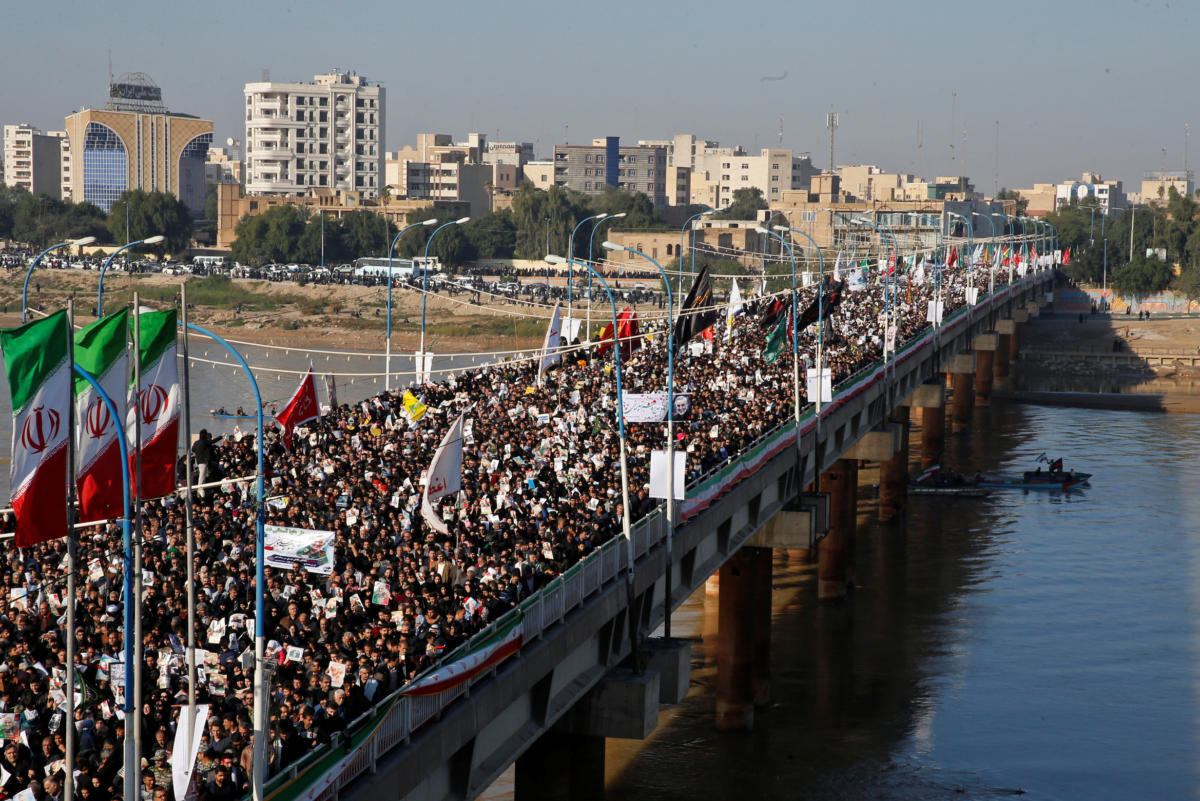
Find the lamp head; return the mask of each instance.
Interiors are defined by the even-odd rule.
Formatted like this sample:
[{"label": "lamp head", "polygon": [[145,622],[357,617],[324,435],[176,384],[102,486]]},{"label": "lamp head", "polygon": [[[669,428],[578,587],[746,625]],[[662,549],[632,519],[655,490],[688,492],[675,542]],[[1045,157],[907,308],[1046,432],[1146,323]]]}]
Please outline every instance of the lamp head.
[{"label": "lamp head", "polygon": [[467,223],[471,219],[470,216],[465,216],[455,221],[456,224],[463,224]]},{"label": "lamp head", "polygon": [[567,259],[561,256],[554,254],[549,254],[544,257],[544,261],[551,264],[562,264],[567,262]]},{"label": "lamp head", "polygon": [[438,224],[438,218],[432,218],[421,222],[420,224],[424,226],[430,226]]},{"label": "lamp head", "polygon": [[624,218],[627,216],[627,212],[621,212],[616,214],[610,215],[610,219]]},{"label": "lamp head", "polygon": [[767,235],[770,233],[767,229],[760,225],[755,227],[756,232],[762,235]]},{"label": "lamp head", "polygon": [[628,249],[624,246],[608,240],[604,240],[602,244],[603,248],[610,251],[624,251]]},{"label": "lamp head", "polygon": [[88,236],[79,239],[73,240],[70,244],[74,246],[83,246],[91,244],[96,241],[96,237],[92,236]]},{"label": "lamp head", "polygon": [[157,244],[162,242],[165,240],[165,236],[161,235],[154,235],[143,240],[141,244]]},{"label": "lamp head", "polygon": [[590,219],[597,222],[609,217],[608,213],[602,213],[593,216]]},{"label": "lamp head", "polygon": [[791,229],[787,226],[775,225],[777,226],[773,226],[774,230],[781,232],[787,232]]}]

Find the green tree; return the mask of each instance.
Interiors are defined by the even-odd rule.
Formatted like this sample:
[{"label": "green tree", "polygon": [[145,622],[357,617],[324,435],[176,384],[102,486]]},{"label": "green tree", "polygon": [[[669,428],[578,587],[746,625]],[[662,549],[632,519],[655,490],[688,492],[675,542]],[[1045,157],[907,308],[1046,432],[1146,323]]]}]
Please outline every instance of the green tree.
[{"label": "green tree", "polygon": [[[292,205],[280,205],[268,209],[261,214],[243,217],[235,229],[236,238],[232,248],[232,256],[235,261],[253,266],[297,260],[297,245],[305,234],[308,221],[308,209]],[[329,232],[327,223],[327,238]]]},{"label": "green tree", "polygon": [[[377,213],[364,210],[356,210],[345,215],[341,221],[340,232],[341,244],[351,259],[369,256],[386,256],[388,248],[396,232],[396,228]],[[328,220],[325,227],[328,242]]]},{"label": "green tree", "polygon": [[516,241],[516,228],[511,210],[504,209],[497,212],[489,212],[473,219],[463,227],[463,233],[469,242],[474,259],[512,258]]},{"label": "green tree", "polygon": [[74,204],[55,199],[43,194],[35,196],[23,190],[15,195],[11,234],[13,238],[27,243],[36,248],[46,247],[57,242],[94,235],[98,241],[107,241],[110,237],[105,229],[103,212],[93,204],[87,203]]},{"label": "green tree", "polygon": [[1123,295],[1135,297],[1142,297],[1166,289],[1174,277],[1173,272],[1168,264],[1158,259],[1135,255],[1134,260],[1125,264],[1112,273],[1110,283],[1116,291]]},{"label": "green tree", "polygon": [[741,220],[753,220],[758,218],[757,212],[768,208],[768,203],[764,198],[760,189],[756,187],[735,190],[732,202],[728,208],[710,216],[714,219]]},{"label": "green tree", "polygon": [[[606,186],[601,194],[593,196],[578,196],[579,205],[584,206],[590,211],[590,216],[602,213],[612,215],[625,212],[626,216],[621,222],[621,227],[632,230],[664,230],[668,227],[660,216],[647,195],[641,192],[633,192],[613,187]],[[580,233],[585,235],[591,232],[581,229]],[[577,252],[580,244],[577,240],[576,245]]]},{"label": "green tree", "polygon": [[160,235],[165,236],[165,241],[148,249],[161,255],[165,253],[178,253],[188,248],[192,235],[191,216],[185,204],[173,195],[160,191],[147,192],[137,189],[124,191],[111,208],[107,221],[107,228],[114,242],[123,243]]}]

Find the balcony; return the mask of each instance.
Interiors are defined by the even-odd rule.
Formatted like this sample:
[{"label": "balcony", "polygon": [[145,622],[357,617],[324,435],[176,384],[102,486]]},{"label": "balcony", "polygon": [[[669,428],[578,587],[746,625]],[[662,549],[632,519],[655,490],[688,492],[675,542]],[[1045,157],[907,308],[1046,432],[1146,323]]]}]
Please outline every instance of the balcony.
[{"label": "balcony", "polygon": [[290,160],[296,156],[293,151],[287,148],[281,147],[274,148],[270,147],[266,147],[253,150],[250,155],[255,160],[273,161]]}]

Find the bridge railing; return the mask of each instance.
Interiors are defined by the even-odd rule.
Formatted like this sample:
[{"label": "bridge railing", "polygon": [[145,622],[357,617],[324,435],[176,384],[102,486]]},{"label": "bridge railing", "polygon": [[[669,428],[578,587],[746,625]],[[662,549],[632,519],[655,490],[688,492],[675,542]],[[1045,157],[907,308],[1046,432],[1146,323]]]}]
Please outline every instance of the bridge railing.
[{"label": "bridge railing", "polygon": [[[495,673],[495,667],[441,693],[429,695],[406,695],[401,688],[383,699],[356,720],[328,746],[307,756],[267,782],[266,797],[269,801],[290,801],[302,797],[307,801],[334,801],[339,790],[373,766],[379,757],[403,743],[456,699],[470,693],[471,686]],[[535,640],[609,582],[618,579],[628,567],[627,554],[620,537],[614,537],[448,654],[412,681],[420,680],[472,652],[519,616],[524,644]],[[766,461],[795,442],[795,422],[788,419],[758,437],[738,453],[712,468],[687,485],[687,500],[681,501],[682,520],[701,512]],[[660,504],[631,528],[635,561],[666,538],[665,504]],[[884,363],[877,360],[836,384],[834,399],[882,375]],[[930,339],[934,331],[928,326],[897,349],[893,362]],[[801,411],[800,432],[814,424],[815,405],[809,404]],[[946,318],[942,330],[970,312],[962,308]],[[1004,294],[1018,282],[998,289],[991,299]]]}]

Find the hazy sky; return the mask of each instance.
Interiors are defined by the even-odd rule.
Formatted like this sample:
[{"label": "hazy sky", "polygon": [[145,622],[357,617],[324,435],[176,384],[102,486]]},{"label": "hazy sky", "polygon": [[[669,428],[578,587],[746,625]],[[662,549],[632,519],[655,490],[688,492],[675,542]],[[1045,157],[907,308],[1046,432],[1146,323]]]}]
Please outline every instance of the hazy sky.
[{"label": "hazy sky", "polygon": [[1185,132],[1196,99],[1194,42],[1200,11],[1194,0],[1030,0],[971,4],[947,1],[835,0],[821,4],[768,0],[751,3],[534,0],[436,2],[220,0],[202,3],[138,0],[39,0],[6,8],[0,32],[0,120],[61,129],[66,113],[105,102],[109,52],[114,73],[145,71],[161,86],[169,108],[213,119],[216,143],[244,136],[242,87],[269,69],[273,80],[305,81],[332,68],[352,69],[387,87],[386,149],[412,144],[419,131],[450,133],[459,141],[472,130],[505,140],[533,141],[540,157],[558,143],[617,134],[627,141],[689,133],[754,150],[778,144],[782,117],[782,146],[811,153],[817,166],[829,164],[825,117],[832,104],[840,114],[834,161],[867,164],[928,176],[966,172],[986,192],[995,188],[996,123],[999,119],[999,183],[1011,187],[1067,179],[1093,169],[1134,189],[1144,170],[1183,168]]}]

